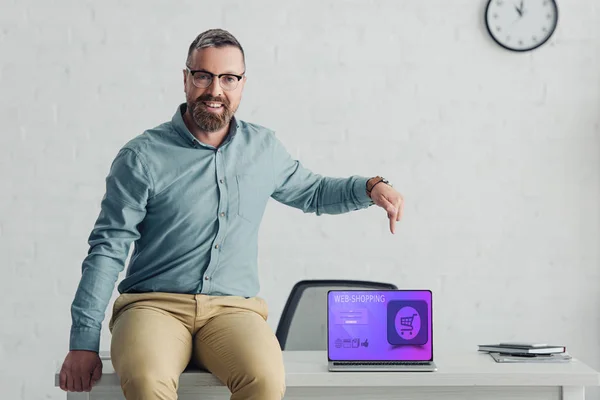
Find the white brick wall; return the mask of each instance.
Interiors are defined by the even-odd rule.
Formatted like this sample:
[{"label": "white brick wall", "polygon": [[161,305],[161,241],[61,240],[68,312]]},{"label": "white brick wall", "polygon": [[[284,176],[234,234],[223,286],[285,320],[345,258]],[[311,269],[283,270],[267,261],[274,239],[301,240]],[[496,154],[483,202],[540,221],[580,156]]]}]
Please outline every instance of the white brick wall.
[{"label": "white brick wall", "polygon": [[[0,318],[0,385],[3,399],[64,399],[64,394],[53,386],[54,362],[62,360],[68,347],[69,309],[87,248],[86,238],[96,218],[110,162],[123,142],[170,117],[183,97],[181,72],[189,43],[202,30],[220,26],[233,32],[246,48],[249,80],[238,116],[276,129],[289,150],[315,171],[335,176],[384,174],[406,197],[405,217],[396,236],[389,234],[384,212],[374,208],[349,215],[316,217],[273,203],[265,215],[260,244],[262,294],[272,306],[271,326],[275,328],[289,289],[302,278],[352,278],[391,281],[405,288],[430,287],[435,293],[435,347],[452,346],[475,351],[477,343],[509,339],[543,340],[567,345],[575,355],[600,369],[600,282],[599,278],[600,200],[600,10],[595,0],[560,1],[560,26],[550,44],[530,54],[511,54],[489,40],[482,21],[485,0],[378,1],[212,2],[106,1],[0,1],[0,248]],[[110,335],[105,327],[101,347],[108,350]]]}]

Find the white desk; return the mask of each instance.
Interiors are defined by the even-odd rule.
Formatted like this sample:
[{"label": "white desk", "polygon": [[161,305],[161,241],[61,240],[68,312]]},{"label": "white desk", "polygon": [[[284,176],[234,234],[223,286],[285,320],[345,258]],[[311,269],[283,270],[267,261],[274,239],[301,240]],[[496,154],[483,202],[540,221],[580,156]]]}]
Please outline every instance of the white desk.
[{"label": "white desk", "polygon": [[[586,365],[574,359],[571,363],[559,364],[498,364],[488,354],[473,352],[435,354],[438,372],[385,373],[377,372],[362,373],[354,372],[328,372],[326,352],[284,352],[287,389],[285,399],[372,400],[393,400],[448,399],[457,400],[480,399],[531,400],[546,399],[583,400],[585,386],[600,386],[600,374]],[[180,378],[179,400],[223,400],[229,398],[229,391],[213,375],[200,371],[185,371]],[[103,360],[103,377],[89,393],[65,393],[67,400],[104,400],[124,399],[119,385],[119,381],[109,360]],[[59,387],[59,364],[55,376],[55,386]]]}]

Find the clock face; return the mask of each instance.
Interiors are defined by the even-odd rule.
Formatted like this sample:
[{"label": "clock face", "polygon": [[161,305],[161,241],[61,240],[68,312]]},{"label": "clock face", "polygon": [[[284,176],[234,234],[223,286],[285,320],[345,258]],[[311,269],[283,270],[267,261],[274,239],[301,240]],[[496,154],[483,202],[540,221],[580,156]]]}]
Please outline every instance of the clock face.
[{"label": "clock face", "polygon": [[558,10],[554,0],[489,0],[486,10],[485,21],[489,33],[498,44],[507,49],[515,51],[526,51],[535,49],[545,43],[552,35],[556,27],[558,19]]}]

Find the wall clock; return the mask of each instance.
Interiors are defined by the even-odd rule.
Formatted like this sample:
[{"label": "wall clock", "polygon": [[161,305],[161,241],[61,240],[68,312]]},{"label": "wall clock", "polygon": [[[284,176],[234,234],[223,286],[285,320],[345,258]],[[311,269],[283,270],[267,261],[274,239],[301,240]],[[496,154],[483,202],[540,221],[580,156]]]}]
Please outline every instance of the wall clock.
[{"label": "wall clock", "polygon": [[512,51],[523,52],[535,49],[546,43],[555,31],[558,21],[558,10],[555,0],[489,0],[485,12],[485,21],[487,30],[494,41],[504,48]]}]

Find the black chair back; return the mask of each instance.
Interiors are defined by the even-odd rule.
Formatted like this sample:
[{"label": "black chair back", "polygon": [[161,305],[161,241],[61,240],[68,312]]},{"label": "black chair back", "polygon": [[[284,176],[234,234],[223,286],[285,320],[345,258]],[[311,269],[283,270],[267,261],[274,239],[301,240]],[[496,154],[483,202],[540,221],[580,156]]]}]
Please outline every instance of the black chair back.
[{"label": "black chair back", "polygon": [[304,280],[295,284],[291,291],[283,310],[276,332],[282,350],[326,350],[327,346],[327,291],[332,290],[394,290],[398,289],[396,285],[389,283],[354,280]]}]

